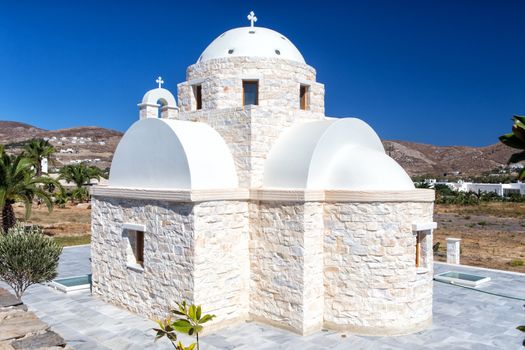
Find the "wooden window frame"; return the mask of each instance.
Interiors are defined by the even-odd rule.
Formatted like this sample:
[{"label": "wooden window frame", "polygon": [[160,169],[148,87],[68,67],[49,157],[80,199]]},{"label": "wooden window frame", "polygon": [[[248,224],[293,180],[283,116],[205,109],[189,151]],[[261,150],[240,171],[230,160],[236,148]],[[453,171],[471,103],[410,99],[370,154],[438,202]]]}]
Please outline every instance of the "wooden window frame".
[{"label": "wooden window frame", "polygon": [[416,268],[417,268],[421,267],[421,238],[422,234],[421,231],[417,231],[416,234],[416,255],[415,260]]},{"label": "wooden window frame", "polygon": [[254,84],[256,85],[255,104],[249,104],[252,105],[259,105],[259,81],[257,80],[243,80],[242,83],[242,88],[243,86],[242,93],[242,99],[243,107],[246,106],[245,95],[245,89],[247,84]]},{"label": "wooden window frame", "polygon": [[134,243],[132,247],[132,251],[135,259],[135,263],[143,267],[144,265],[144,238],[145,234],[144,231],[132,230],[132,232],[134,236]]},{"label": "wooden window frame", "polygon": [[[310,97],[309,99],[310,91],[310,86],[305,84],[300,84],[299,99],[299,106],[301,110],[309,110],[310,106]],[[304,89],[304,93],[303,95],[303,91]]]}]

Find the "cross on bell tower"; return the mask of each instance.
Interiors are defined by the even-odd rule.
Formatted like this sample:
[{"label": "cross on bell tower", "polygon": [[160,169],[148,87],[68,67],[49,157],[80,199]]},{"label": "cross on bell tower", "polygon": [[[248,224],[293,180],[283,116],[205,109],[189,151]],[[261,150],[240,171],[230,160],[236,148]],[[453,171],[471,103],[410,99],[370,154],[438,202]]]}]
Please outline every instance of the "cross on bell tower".
[{"label": "cross on bell tower", "polygon": [[157,84],[158,82],[158,88],[161,88],[162,86],[163,83],[164,85],[164,82],[161,77],[162,76],[159,76],[156,81]]},{"label": "cross on bell tower", "polygon": [[247,17],[248,19],[251,23],[251,27],[254,27],[254,23],[257,21],[257,17],[255,16],[254,11],[251,11]]}]

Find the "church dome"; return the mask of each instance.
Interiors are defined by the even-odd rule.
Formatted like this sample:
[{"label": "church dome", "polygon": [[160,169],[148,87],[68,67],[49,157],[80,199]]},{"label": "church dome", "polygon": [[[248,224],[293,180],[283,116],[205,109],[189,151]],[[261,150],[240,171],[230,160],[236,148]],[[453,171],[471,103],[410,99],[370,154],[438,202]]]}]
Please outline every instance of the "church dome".
[{"label": "church dome", "polygon": [[211,43],[204,51],[197,62],[201,62],[213,59],[231,57],[252,57],[275,58],[285,59],[301,63],[305,63],[303,56],[292,42],[283,35],[273,30],[261,27],[242,27],[229,30],[222,34]]}]

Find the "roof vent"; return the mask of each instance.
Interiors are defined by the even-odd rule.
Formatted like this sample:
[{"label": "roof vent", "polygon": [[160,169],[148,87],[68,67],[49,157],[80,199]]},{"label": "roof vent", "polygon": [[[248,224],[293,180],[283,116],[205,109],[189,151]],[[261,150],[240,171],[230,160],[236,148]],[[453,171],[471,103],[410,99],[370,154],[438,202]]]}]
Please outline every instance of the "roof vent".
[{"label": "roof vent", "polygon": [[235,49],[229,49],[228,52],[228,54],[233,54],[234,50]]},{"label": "roof vent", "polygon": [[249,33],[251,34],[255,34],[255,30],[250,30]]},{"label": "roof vent", "polygon": [[275,52],[277,55],[280,55],[280,50],[276,49]]}]

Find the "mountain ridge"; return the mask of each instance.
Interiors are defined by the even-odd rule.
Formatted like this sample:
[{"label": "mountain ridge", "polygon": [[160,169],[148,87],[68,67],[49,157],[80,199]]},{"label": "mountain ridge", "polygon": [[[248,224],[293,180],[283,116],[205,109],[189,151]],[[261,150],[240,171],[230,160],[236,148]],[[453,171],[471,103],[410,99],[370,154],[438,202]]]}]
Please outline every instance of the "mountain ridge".
[{"label": "mountain ridge", "polygon": [[[478,175],[506,165],[510,155],[516,151],[500,143],[480,147],[472,146],[438,146],[430,144],[399,140],[382,140],[385,151],[402,166],[411,176],[422,175],[440,176],[446,173],[459,173],[467,175]],[[86,126],[48,130],[36,127],[29,124],[12,121],[0,121],[0,143],[5,145],[8,152],[15,153],[20,150],[24,142],[33,138],[47,138],[57,149],[57,166],[83,161],[87,162],[102,168],[109,167],[114,152],[123,133],[119,131],[95,126]]]}]

